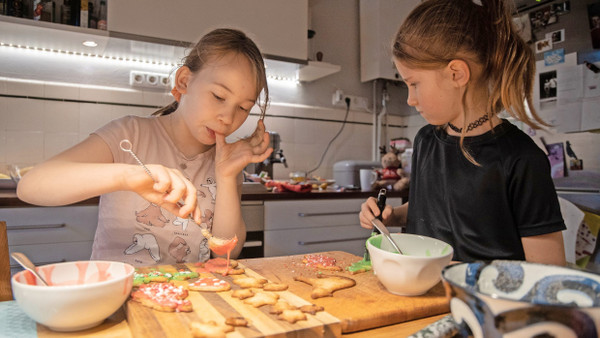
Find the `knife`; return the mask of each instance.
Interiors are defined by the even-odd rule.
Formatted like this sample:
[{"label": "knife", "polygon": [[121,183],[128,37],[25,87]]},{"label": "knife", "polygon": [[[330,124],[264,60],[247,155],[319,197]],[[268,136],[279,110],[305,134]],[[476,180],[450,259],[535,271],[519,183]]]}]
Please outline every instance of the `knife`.
[{"label": "knife", "polygon": [[371,222],[375,228],[377,228],[384,236],[387,240],[389,240],[392,245],[397,251],[398,253],[403,254],[399,247],[398,246],[390,235],[390,233],[383,223],[382,223],[379,219],[375,218],[371,220]]}]

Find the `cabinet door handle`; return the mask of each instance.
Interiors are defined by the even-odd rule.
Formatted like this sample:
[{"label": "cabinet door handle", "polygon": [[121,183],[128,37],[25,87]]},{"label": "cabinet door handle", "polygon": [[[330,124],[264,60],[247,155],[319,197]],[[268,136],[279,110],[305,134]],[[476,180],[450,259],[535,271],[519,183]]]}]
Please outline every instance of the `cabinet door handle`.
[{"label": "cabinet door handle", "polygon": [[298,241],[298,245],[306,245],[321,244],[328,243],[341,242],[359,240],[365,240],[366,242],[367,237],[357,237],[359,238],[355,238],[337,239],[332,240],[312,241]]},{"label": "cabinet door handle", "polygon": [[359,211],[349,211],[345,212],[338,212],[318,213],[302,213],[304,212],[298,213],[299,218],[300,217],[307,217],[320,216],[339,215],[354,214],[358,215]]},{"label": "cabinet door handle", "polygon": [[7,227],[7,231],[18,230],[32,230],[45,229],[62,228],[66,226],[66,224],[65,223],[62,223],[58,224],[50,224],[30,225],[23,225],[9,226]]},{"label": "cabinet door handle", "polygon": [[[40,266],[50,264],[60,263],[68,261],[66,259],[62,259],[61,260],[51,261],[39,262],[35,262],[33,263],[37,266]],[[11,264],[10,267],[11,269],[16,268],[21,268],[23,267],[19,264]]]},{"label": "cabinet door handle", "polygon": [[243,246],[244,248],[249,247],[259,247],[263,245],[263,242],[261,241],[246,241]]}]

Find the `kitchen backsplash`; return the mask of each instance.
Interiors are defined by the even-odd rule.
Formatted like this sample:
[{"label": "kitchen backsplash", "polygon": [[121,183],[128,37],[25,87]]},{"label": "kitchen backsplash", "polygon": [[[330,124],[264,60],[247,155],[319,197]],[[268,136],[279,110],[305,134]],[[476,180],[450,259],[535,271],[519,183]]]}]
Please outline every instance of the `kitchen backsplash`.
[{"label": "kitchen backsplash", "polygon": [[[172,101],[170,94],[148,90],[118,89],[108,87],[76,85],[64,83],[20,80],[0,77],[0,166],[7,164],[34,164],[49,158],[86,138],[90,133],[111,120],[126,115],[148,116],[160,107]],[[287,160],[288,169],[281,164],[274,164],[274,178],[287,179],[290,172],[311,170],[317,165],[327,145],[339,130],[345,115],[345,109],[284,104],[275,100],[269,107],[265,121],[267,129],[278,132],[281,138],[280,146]],[[344,130],[332,144],[320,167],[312,175],[333,178],[333,165],[340,160],[372,160],[372,113],[350,111]],[[565,142],[569,140],[574,151],[584,162],[584,169],[600,172],[600,154],[598,150],[600,134],[588,133],[562,134],[547,132],[538,132],[533,138],[541,148],[540,135],[548,143]],[[412,141],[417,132],[426,122],[419,114],[405,117],[388,116],[387,139],[406,136]],[[245,124],[227,139],[231,141],[251,134],[255,127],[259,111],[255,108]],[[277,98],[276,89],[271,96]]]},{"label": "kitchen backsplash", "polygon": [[[128,115],[148,116],[160,107],[172,101],[170,94],[160,92],[92,86],[87,86],[38,81],[25,81],[8,78],[0,78],[0,164],[34,164],[49,158],[86,138],[90,133],[113,119]],[[281,164],[274,165],[274,177],[280,179],[287,178],[289,173],[295,171],[308,171],[316,166],[329,142],[339,130],[345,115],[345,109],[291,105],[272,101],[265,119],[266,129],[278,132],[281,138],[281,147],[287,160],[288,169]],[[329,178],[333,177],[333,164],[342,160],[372,160],[372,114],[364,112],[350,111],[344,130],[332,144],[320,168],[313,175]],[[227,139],[231,141],[251,134],[255,127],[259,110],[255,108],[250,117],[242,127]],[[389,115],[388,139],[403,136],[402,117]]]}]

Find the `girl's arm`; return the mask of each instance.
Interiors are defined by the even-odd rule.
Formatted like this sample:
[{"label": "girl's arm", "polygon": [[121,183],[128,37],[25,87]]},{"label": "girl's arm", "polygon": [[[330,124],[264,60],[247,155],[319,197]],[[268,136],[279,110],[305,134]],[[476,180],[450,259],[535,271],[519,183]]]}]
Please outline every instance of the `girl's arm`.
[{"label": "girl's arm", "polygon": [[[201,215],[196,206],[196,188],[177,171],[158,165],[147,165],[158,183],[154,182],[139,165],[113,163],[112,154],[108,146],[99,136],[92,134],[82,142],[44,162],[36,166],[22,177],[17,187],[17,194],[20,199],[32,204],[47,206],[53,206],[70,204],[106,193],[122,190],[134,191],[147,200],[160,206],[181,217],[185,217],[192,212],[199,220]],[[176,204],[180,199],[184,199],[184,206],[180,207]]]},{"label": "girl's arm", "polygon": [[536,263],[550,264],[562,266],[566,265],[563,237],[561,231],[547,234],[527,237],[522,237],[522,243],[525,254],[526,261]]},{"label": "girl's arm", "polygon": [[237,257],[241,251],[246,237],[246,226],[241,214],[241,185],[238,185],[238,178],[244,167],[251,163],[263,162],[271,153],[273,149],[268,147],[269,143],[269,134],[265,132],[265,127],[263,121],[259,120],[255,132],[248,138],[229,144],[225,140],[225,135],[216,134],[215,171],[217,186],[212,234],[217,237],[230,238],[237,234],[238,243],[231,253],[231,257]]}]

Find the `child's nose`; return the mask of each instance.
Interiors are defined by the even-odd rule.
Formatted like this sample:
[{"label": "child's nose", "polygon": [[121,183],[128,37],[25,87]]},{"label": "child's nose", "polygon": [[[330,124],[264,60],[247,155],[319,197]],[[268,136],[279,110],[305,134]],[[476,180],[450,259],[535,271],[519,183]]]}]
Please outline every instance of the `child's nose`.
[{"label": "child's nose", "polygon": [[410,94],[409,93],[407,100],[407,104],[410,106],[416,106],[418,102],[414,96]]},{"label": "child's nose", "polygon": [[218,118],[222,123],[227,124],[231,124],[233,121],[234,116],[236,109],[231,107],[226,107],[228,108],[223,109],[218,116]]}]

